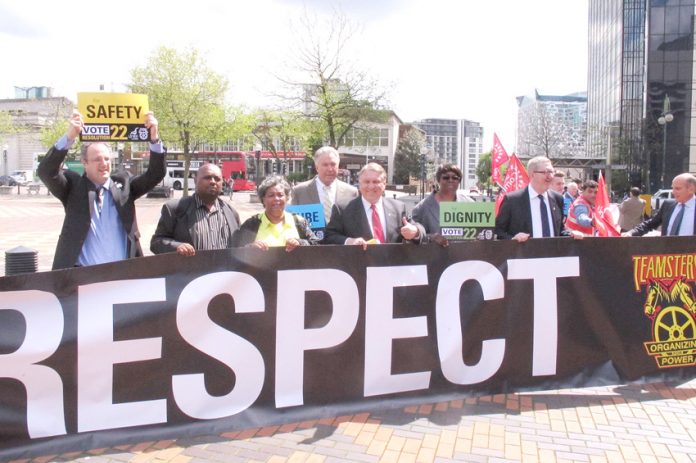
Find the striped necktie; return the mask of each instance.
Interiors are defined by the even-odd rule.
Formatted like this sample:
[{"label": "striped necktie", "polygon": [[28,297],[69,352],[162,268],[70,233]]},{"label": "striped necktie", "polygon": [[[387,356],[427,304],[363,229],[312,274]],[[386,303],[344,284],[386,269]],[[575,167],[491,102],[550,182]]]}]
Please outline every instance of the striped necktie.
[{"label": "striped necktie", "polygon": [[98,212],[101,213],[102,209],[103,201],[103,196],[105,188],[101,186],[96,189],[96,204]]},{"label": "striped necktie", "polygon": [[326,223],[328,223],[330,219],[333,205],[333,202],[331,193],[331,189],[329,186],[323,185],[324,191],[324,201],[323,206],[325,218]]}]

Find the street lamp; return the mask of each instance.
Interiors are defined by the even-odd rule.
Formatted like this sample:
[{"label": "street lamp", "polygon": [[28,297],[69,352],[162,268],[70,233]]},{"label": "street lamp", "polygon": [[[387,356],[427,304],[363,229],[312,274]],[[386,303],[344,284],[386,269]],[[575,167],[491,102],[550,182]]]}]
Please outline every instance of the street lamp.
[{"label": "street lamp", "polygon": [[421,201],[425,195],[426,182],[427,178],[427,159],[426,157],[429,151],[428,147],[422,147],[420,154],[420,177]]},{"label": "street lamp", "polygon": [[257,184],[259,181],[259,174],[261,151],[262,147],[260,143],[256,143],[254,148],[255,150],[255,180]]},{"label": "street lamp", "polygon": [[4,175],[8,175],[7,158],[8,145],[5,144],[3,147],[3,159]]},{"label": "street lamp", "polygon": [[667,124],[673,121],[674,117],[670,109],[670,101],[668,95],[665,96],[663,103],[663,110],[658,120],[658,124],[663,125],[663,135],[662,164],[660,181],[661,187],[665,189],[666,150],[667,138]]}]

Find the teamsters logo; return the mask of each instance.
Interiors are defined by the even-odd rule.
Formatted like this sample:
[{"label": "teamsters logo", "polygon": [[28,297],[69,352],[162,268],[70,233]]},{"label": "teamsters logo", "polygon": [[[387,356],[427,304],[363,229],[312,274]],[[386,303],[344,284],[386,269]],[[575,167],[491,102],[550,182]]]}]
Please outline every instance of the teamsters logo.
[{"label": "teamsters logo", "polygon": [[676,254],[672,255],[633,256],[635,289],[638,293],[646,286],[647,296],[644,306],[644,314],[651,319],[653,341],[644,343],[648,355],[654,356],[659,368],[679,367],[696,365],[696,302],[693,289],[695,280],[696,254]]}]

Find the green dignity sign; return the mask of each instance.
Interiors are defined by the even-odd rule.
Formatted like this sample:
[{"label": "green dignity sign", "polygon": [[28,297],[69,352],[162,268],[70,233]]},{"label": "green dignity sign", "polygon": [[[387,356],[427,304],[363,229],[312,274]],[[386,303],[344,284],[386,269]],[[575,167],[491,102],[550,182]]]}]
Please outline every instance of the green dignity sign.
[{"label": "green dignity sign", "polygon": [[494,239],[495,215],[494,211],[495,205],[493,202],[442,202],[440,205],[440,218],[441,234],[448,239],[453,240],[490,240]]}]

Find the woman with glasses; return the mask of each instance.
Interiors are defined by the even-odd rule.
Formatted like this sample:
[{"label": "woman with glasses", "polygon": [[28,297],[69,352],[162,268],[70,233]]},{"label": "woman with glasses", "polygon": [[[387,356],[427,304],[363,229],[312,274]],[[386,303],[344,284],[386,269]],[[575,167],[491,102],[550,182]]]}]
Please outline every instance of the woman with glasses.
[{"label": "woman with glasses", "polygon": [[267,178],[258,186],[257,193],[264,207],[264,211],[247,219],[235,233],[232,240],[233,247],[255,247],[266,250],[272,247],[285,247],[286,251],[292,251],[298,246],[318,244],[319,240],[310,228],[306,220],[302,216],[285,212],[285,206],[289,197],[291,188],[287,181],[281,176],[272,176]]},{"label": "woman with glasses", "polygon": [[434,242],[444,246],[449,246],[449,241],[441,235],[440,218],[440,202],[451,201],[457,201],[457,193],[462,177],[461,171],[458,166],[451,164],[444,164],[439,167],[436,172],[436,178],[438,185],[438,189],[434,192],[423,199],[420,203],[416,205],[412,212],[412,219],[417,222],[423,225],[428,236],[424,242]]}]

